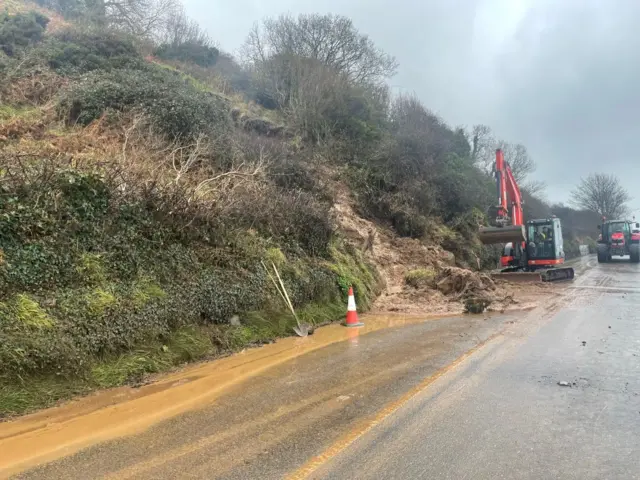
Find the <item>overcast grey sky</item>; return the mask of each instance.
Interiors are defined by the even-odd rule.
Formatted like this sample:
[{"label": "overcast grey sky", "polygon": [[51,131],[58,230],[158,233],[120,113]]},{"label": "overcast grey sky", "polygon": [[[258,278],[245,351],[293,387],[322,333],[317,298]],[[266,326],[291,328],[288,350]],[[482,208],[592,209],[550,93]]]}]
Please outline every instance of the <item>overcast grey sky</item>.
[{"label": "overcast grey sky", "polygon": [[200,22],[225,51],[237,52],[253,23],[264,17],[287,13],[334,13],[349,16],[360,31],[367,34],[383,49],[397,58],[400,64],[398,75],[391,80],[395,92],[416,93],[427,106],[453,125],[487,124],[504,140],[525,144],[539,167],[534,177],[547,183],[547,198],[554,201],[565,201],[581,175],[595,170],[617,174],[634,197],[631,208],[640,210],[640,196],[633,191],[640,179],[640,162],[635,156],[640,132],[640,0],[324,0],[185,0],[188,13]]}]

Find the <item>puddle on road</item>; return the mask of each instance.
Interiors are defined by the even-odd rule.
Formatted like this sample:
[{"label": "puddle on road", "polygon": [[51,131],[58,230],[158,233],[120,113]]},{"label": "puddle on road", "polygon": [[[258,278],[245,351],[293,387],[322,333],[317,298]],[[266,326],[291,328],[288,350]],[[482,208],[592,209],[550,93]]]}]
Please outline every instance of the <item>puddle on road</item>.
[{"label": "puddle on road", "polygon": [[7,476],[74,453],[89,446],[112,439],[138,433],[159,422],[193,409],[209,405],[228,389],[272,367],[304,354],[340,341],[348,341],[357,347],[359,336],[379,330],[419,323],[444,317],[395,315],[374,315],[363,317],[366,326],[357,329],[344,327],[336,324],[318,329],[315,334],[306,338],[289,337],[260,348],[250,349],[226,358],[187,367],[178,372],[161,377],[154,383],[138,388],[124,387],[105,391],[56,407],[0,424],[0,476]]}]

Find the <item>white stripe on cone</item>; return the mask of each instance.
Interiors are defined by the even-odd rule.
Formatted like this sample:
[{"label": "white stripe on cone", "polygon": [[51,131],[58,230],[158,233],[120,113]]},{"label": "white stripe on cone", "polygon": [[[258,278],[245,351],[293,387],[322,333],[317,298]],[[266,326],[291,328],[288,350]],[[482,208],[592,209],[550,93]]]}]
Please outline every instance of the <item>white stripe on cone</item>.
[{"label": "white stripe on cone", "polygon": [[350,295],[348,298],[348,306],[347,311],[357,311],[356,306],[355,299],[353,295]]}]

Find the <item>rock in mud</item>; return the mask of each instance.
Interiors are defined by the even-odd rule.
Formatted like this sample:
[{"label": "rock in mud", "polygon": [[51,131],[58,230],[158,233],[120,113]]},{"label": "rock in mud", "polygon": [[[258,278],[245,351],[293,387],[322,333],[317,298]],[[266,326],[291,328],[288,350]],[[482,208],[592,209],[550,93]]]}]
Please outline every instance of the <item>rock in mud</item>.
[{"label": "rock in mud", "polygon": [[451,266],[455,266],[456,262],[456,259],[454,254],[453,253],[446,250],[442,250],[438,259],[440,261],[446,265]]},{"label": "rock in mud", "polygon": [[490,299],[486,298],[470,297],[465,302],[465,313],[479,314],[484,312],[488,306],[492,303]]},{"label": "rock in mud", "polygon": [[445,295],[450,295],[457,294],[461,296],[469,296],[490,290],[495,290],[495,285],[492,279],[486,275],[456,267],[446,267],[440,273],[436,285],[438,290]]}]

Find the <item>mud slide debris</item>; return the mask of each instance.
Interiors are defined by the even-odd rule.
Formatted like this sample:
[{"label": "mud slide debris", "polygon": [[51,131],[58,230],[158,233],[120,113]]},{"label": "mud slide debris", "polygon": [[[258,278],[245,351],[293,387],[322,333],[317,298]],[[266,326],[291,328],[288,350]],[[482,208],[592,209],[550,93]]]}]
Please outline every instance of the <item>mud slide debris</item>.
[{"label": "mud slide debris", "polygon": [[353,245],[364,253],[366,259],[377,268],[384,282],[383,292],[373,305],[373,310],[379,312],[393,312],[413,314],[447,314],[468,312],[480,313],[486,310],[503,312],[509,310],[530,308],[536,305],[537,299],[549,289],[541,285],[519,286],[507,281],[494,279],[486,274],[457,267],[454,255],[437,245],[426,245],[416,239],[400,238],[390,231],[362,218],[355,213],[349,193],[343,189],[336,191],[336,201],[333,208],[334,218],[339,229]]}]

